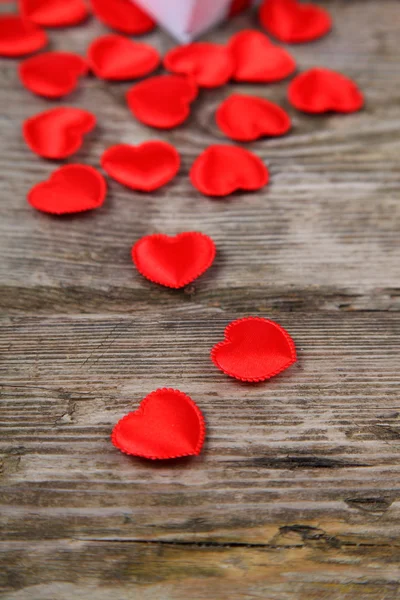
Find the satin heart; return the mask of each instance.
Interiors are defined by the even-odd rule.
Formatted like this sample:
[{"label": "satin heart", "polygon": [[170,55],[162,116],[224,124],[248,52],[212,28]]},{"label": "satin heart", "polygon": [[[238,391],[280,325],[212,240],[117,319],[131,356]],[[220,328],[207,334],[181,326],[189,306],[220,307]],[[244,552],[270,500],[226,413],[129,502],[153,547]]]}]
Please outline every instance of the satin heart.
[{"label": "satin heart", "polygon": [[177,289],[184,287],[202,275],[213,263],[216,252],[215,244],[211,238],[201,233],[195,232],[185,232],[172,237],[162,234],[155,234],[143,237],[132,247],[132,259],[139,272],[146,278],[155,283]]},{"label": "satin heart", "polygon": [[273,321],[257,317],[248,317],[231,322],[225,330],[225,341],[218,343],[212,348],[211,355],[212,360],[217,367],[229,376],[243,381],[256,382],[268,379],[280,373],[296,362],[296,352],[293,340],[283,328]]},{"label": "satin heart", "polygon": [[127,102],[131,111],[138,120],[153,127],[164,129],[170,129],[184,122],[190,113],[190,104],[197,97],[198,89],[194,82],[183,76],[171,75],[161,75],[152,77],[137,84],[130,89],[127,94]]},{"label": "satin heart", "polygon": [[201,87],[211,88],[222,86],[230,79],[233,69],[233,65],[231,57],[226,47],[217,44],[205,42],[198,42],[177,47],[168,52],[164,58],[164,65],[166,69],[175,73],[190,76]]},{"label": "satin heart", "polygon": [[32,206],[38,210],[48,213],[60,215],[85,211],[97,208],[103,204],[106,194],[106,182],[102,175],[94,168],[86,165],[74,164],[69,164],[54,171],[49,180],[35,185],[30,191],[28,195],[28,201]]},{"label": "satin heart", "polygon": [[237,81],[252,82],[263,82],[265,83],[279,81],[287,77],[295,71],[296,67],[295,61],[289,53],[284,49],[274,45],[270,41],[267,36],[257,31],[249,30],[245,30],[238,33],[231,38],[228,47],[234,60],[234,66],[233,79]]},{"label": "satin heart", "polygon": [[59,27],[79,24],[89,15],[85,3],[81,0],[19,0],[21,14],[24,18],[37,24],[46,27]]},{"label": "satin heart", "polygon": [[269,179],[269,173],[263,162],[255,155],[249,151],[239,147],[224,145],[211,145],[195,160],[190,172],[190,178],[193,185],[202,193],[209,196],[226,196],[237,190],[255,191],[266,185]]},{"label": "satin heart", "polygon": [[200,454],[205,436],[205,426],[204,419],[199,409],[192,399],[184,393],[177,390],[164,388],[152,392],[142,401],[138,409],[134,412],[129,413],[116,424],[112,432],[111,441],[118,449],[127,454],[149,459],[171,459]]},{"label": "satin heart", "polygon": [[239,94],[232,94],[218,108],[216,114],[216,121],[219,128],[229,137],[238,141],[252,141],[265,136],[279,136],[283,135],[289,131],[291,127],[291,122],[289,117],[285,111],[277,105],[265,99]]},{"label": "satin heart", "polygon": [[151,17],[145,12],[132,0],[90,0],[91,7],[95,16],[107,26],[119,32],[127,34],[136,35],[147,33],[155,27],[155,23]]},{"label": "satin heart", "polygon": [[263,27],[272,35],[283,42],[292,43],[301,43],[315,40],[325,35],[330,31],[332,24],[329,13],[324,9],[313,4],[301,4],[296,0],[264,0],[259,12],[260,21]]},{"label": "satin heart", "polygon": [[43,96],[47,98],[59,98],[72,92],[78,85],[79,78],[86,74],[88,70],[87,62],[79,55],[67,52],[47,52],[28,59],[19,64],[19,77],[25,88],[37,95]]},{"label": "satin heart", "polygon": [[26,120],[23,124],[23,134],[25,141],[32,151],[45,158],[52,159],[63,159],[72,155],[82,146],[84,134],[89,132],[96,126],[96,118],[92,113],[78,108],[61,107],[48,110],[38,114]]},{"label": "satin heart", "polygon": [[90,67],[97,77],[107,80],[113,80],[120,81],[142,77],[150,73],[158,67],[160,63],[160,57],[156,49],[149,45],[144,43],[134,41],[122,36],[110,34],[99,38],[93,41],[88,50],[88,59]]},{"label": "satin heart", "polygon": [[116,145],[106,150],[102,156],[101,161],[102,168],[113,178],[120,183],[132,189],[148,192],[156,190],[173,179],[180,169],[180,156],[176,149],[168,143],[160,141],[148,141],[136,147],[125,144]]},{"label": "satin heart", "polygon": [[252,0],[232,0],[229,10],[228,17],[231,18],[242,12],[248,8],[250,7]]},{"label": "satin heart", "polygon": [[363,95],[356,85],[352,80],[337,72],[324,68],[313,68],[297,76],[291,83],[288,90],[288,98],[292,105],[299,110],[308,113],[324,113],[330,111],[342,113],[349,113],[358,111],[363,107],[364,103]]},{"label": "satin heart", "polygon": [[47,34],[34,24],[14,15],[2,15],[0,18],[0,56],[9,57],[18,57],[32,53],[46,46],[48,42]]}]

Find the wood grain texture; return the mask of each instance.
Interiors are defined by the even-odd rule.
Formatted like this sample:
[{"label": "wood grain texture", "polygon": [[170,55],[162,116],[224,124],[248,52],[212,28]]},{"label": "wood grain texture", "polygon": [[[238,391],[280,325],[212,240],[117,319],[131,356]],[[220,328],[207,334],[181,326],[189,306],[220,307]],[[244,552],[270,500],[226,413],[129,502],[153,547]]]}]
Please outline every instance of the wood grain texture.
[{"label": "wood grain texture", "polygon": [[[30,95],[18,82],[15,61],[0,60],[0,304],[3,316],[0,320],[0,480],[1,488],[0,597],[9,600],[206,600],[399,600],[400,491],[399,310],[400,56],[398,37],[400,14],[397,0],[334,0],[325,2],[335,21],[335,30],[320,42],[291,48],[301,69],[318,64],[344,71],[358,82],[368,98],[365,110],[354,115],[314,118],[294,112],[285,99],[287,83],[268,86],[230,86],[202,93],[187,124],[171,132],[160,134],[134,121],[123,100],[129,84],[106,84],[89,77],[64,104],[95,110],[100,126],[70,163],[82,161],[97,167],[102,152],[110,144],[160,138],[173,142],[182,154],[182,169],[177,179],[154,195],[136,194],[111,181],[106,205],[92,213],[58,220],[35,212],[25,202],[26,191],[56,167],[28,152],[20,136],[21,120],[50,106],[45,100]],[[222,202],[206,199],[191,188],[187,175],[192,161],[208,144],[224,140],[213,121],[217,104],[231,92],[241,90],[275,100],[290,111],[295,128],[288,137],[249,144],[271,169],[271,185],[258,194],[238,194]],[[205,448],[199,457],[157,464],[122,456],[108,440],[114,423],[153,389],[164,386],[180,388],[193,397],[205,415],[208,430]],[[251,385],[237,382],[217,371],[208,357],[212,345],[221,340],[226,323],[249,313],[273,318],[290,331],[298,347],[299,363],[266,384]],[[161,289],[134,273],[129,248],[142,235],[159,231],[171,234],[192,228],[213,236],[218,248],[216,264],[192,286],[180,291]],[[106,29],[91,21],[82,27],[50,32],[52,48],[84,52],[89,42]],[[222,43],[241,28],[258,26],[252,16],[241,16],[207,37]],[[144,38],[164,52],[174,44],[164,33],[156,32]]]}]

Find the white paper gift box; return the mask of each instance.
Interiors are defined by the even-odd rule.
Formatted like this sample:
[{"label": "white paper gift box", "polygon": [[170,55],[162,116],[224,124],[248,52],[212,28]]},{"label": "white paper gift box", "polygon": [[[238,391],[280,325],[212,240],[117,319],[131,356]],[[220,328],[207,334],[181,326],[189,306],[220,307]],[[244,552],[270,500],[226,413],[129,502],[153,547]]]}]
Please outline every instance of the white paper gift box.
[{"label": "white paper gift box", "polygon": [[186,43],[197,37],[226,18],[228,16],[232,2],[232,0],[133,0],[137,4],[152,16],[157,22],[182,43]]}]

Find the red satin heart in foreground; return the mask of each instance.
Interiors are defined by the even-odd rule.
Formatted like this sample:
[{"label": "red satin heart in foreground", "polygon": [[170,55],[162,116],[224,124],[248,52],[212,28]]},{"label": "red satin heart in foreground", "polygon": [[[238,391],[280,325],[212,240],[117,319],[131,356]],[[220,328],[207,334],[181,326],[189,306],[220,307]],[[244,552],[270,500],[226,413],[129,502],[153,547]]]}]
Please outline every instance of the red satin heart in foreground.
[{"label": "red satin heart in foreground", "polygon": [[60,215],[92,210],[99,207],[103,204],[106,194],[106,182],[102,175],[94,168],[86,165],[76,164],[69,164],[58,169],[53,173],[48,181],[37,184],[30,191],[28,195],[28,201],[35,209],[48,213]]},{"label": "red satin heart in foreground", "polygon": [[342,113],[349,113],[358,111],[363,107],[364,103],[363,95],[356,85],[352,80],[337,72],[324,68],[313,68],[297,76],[291,83],[288,90],[288,98],[292,105],[299,110],[304,112],[317,114],[332,111]]},{"label": "red satin heart in foreground", "polygon": [[127,34],[139,35],[149,32],[155,27],[155,23],[153,19],[131,0],[90,0],[93,12],[98,19],[111,28],[119,32]]},{"label": "red satin heart in foreground", "polygon": [[211,351],[211,359],[217,367],[229,376],[248,382],[259,382],[270,378],[280,373],[296,362],[296,352],[294,342],[285,329],[273,321],[257,317],[248,317],[231,322],[225,330],[225,341],[216,344]]},{"label": "red satin heart in foreground", "polygon": [[0,17],[0,56],[11,57],[19,57],[36,51],[47,45],[48,41],[47,34],[34,24],[14,15],[5,15]]},{"label": "red satin heart in foreground", "polygon": [[212,145],[205,150],[196,160],[193,164],[190,173],[190,178],[194,187],[204,194],[210,196],[226,196],[238,190],[255,191],[266,185],[269,179],[269,173],[263,162],[255,155],[249,151],[239,147],[224,145]]},{"label": "red satin heart in foreground", "polygon": [[96,118],[92,113],[78,108],[61,107],[48,110],[38,114],[26,120],[23,125],[23,135],[27,144],[33,152],[45,158],[52,159],[63,159],[72,155],[80,148],[83,142],[83,136],[94,128],[96,124]]},{"label": "red satin heart in foreground", "polygon": [[125,144],[121,144],[111,147],[104,152],[101,159],[102,168],[113,178],[120,183],[132,189],[148,192],[156,190],[173,179],[180,169],[180,157],[178,152],[171,144],[161,141],[148,141],[136,147]]},{"label": "red satin heart in foreground", "polygon": [[190,76],[200,87],[211,88],[222,86],[230,79],[233,71],[233,65],[231,57],[226,47],[221,45],[207,42],[198,42],[177,47],[168,52],[164,58],[164,65],[166,69],[175,73]]},{"label": "red satin heart in foreground", "polygon": [[252,141],[265,136],[279,136],[283,135],[289,131],[291,127],[291,123],[290,118],[282,108],[275,104],[265,99],[239,94],[232,94],[218,108],[216,114],[216,121],[219,128],[229,137],[238,141]]},{"label": "red satin heart in foreground", "polygon": [[47,52],[28,59],[19,64],[19,77],[25,88],[37,95],[43,96],[47,98],[60,98],[72,92],[78,85],[79,78],[86,74],[88,70],[87,62],[79,55],[67,52]]},{"label": "red satin heart in foreground", "polygon": [[238,33],[231,38],[228,47],[234,60],[234,66],[233,79],[237,81],[265,83],[279,81],[287,77],[295,71],[296,65],[295,61],[291,55],[286,50],[271,43],[267,36],[260,32],[251,30],[245,30]]},{"label": "red satin heart in foreground", "polygon": [[88,59],[90,67],[97,77],[107,80],[111,80],[120,81],[139,78],[150,73],[157,68],[160,63],[160,56],[156,49],[149,45],[141,42],[136,42],[119,35],[111,34],[99,38],[93,41],[88,50]]},{"label": "red satin heart in foreground", "polygon": [[44,27],[60,27],[79,24],[89,15],[85,3],[81,0],[20,0],[20,5],[21,15],[26,19]]},{"label": "red satin heart in foreground", "polygon": [[216,252],[215,244],[211,238],[204,234],[197,232],[185,232],[172,237],[162,234],[156,234],[143,237],[132,247],[132,259],[139,272],[146,278],[155,283],[177,289],[184,287],[202,275],[213,263]]},{"label": "red satin heart in foreground", "polygon": [[302,4],[295,0],[264,0],[259,12],[260,22],[271,35],[284,42],[289,43],[301,43],[315,40],[325,35],[330,31],[332,24],[329,13],[324,9],[313,4]]},{"label": "red satin heart in foreground", "polygon": [[170,129],[184,122],[190,113],[190,104],[197,97],[198,89],[194,82],[185,77],[176,75],[163,75],[152,77],[137,84],[130,89],[127,94],[127,102],[131,111],[138,120],[147,125],[162,129]]},{"label": "red satin heart in foreground", "polygon": [[205,422],[200,410],[192,399],[181,391],[163,388],[152,392],[142,401],[137,411],[129,413],[118,422],[114,428],[111,436],[112,442],[118,449],[127,454],[149,459],[171,459],[196,455],[200,453],[205,437]]}]

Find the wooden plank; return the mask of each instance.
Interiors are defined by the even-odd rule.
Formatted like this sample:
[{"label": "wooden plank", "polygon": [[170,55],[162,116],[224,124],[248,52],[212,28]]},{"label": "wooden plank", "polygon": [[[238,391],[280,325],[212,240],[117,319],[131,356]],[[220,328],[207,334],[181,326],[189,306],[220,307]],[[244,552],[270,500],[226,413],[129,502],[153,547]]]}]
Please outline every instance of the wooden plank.
[{"label": "wooden plank", "polygon": [[[59,220],[33,211],[24,198],[30,187],[50,174],[55,164],[38,159],[25,147],[18,130],[23,119],[50,106],[48,102],[21,89],[13,61],[0,61],[3,85],[0,91],[1,125],[0,172],[6,174],[1,184],[0,219],[0,276],[4,289],[0,302],[4,310],[15,312],[88,312],[152,310],[155,303],[173,310],[177,294],[155,289],[134,272],[130,257],[130,246],[144,234],[160,231],[171,234],[184,230],[201,230],[215,238],[219,251],[215,267],[196,284],[195,307],[216,304],[227,311],[289,309],[399,309],[399,258],[397,248],[400,210],[397,195],[400,183],[398,92],[400,85],[400,64],[396,0],[330,3],[336,26],[331,35],[316,43],[292,48],[301,69],[314,65],[316,53],[320,64],[341,70],[355,78],[367,95],[367,109],[354,115],[317,117],[302,115],[288,106],[285,82],[271,86],[230,86],[202,93],[187,124],[169,133],[153,131],[133,120],[123,98],[130,84],[107,84],[89,77],[67,100],[70,105],[92,109],[98,115],[99,127],[72,161],[82,161],[97,166],[103,150],[116,142],[138,143],[149,138],[164,138],[175,143],[182,156],[182,171],[176,180],[152,196],[135,193],[112,181],[105,207],[89,214]],[[220,101],[233,91],[241,90],[277,100],[290,111],[295,128],[288,137],[261,141],[248,145],[269,164],[272,184],[259,194],[239,194],[228,200],[217,201],[204,198],[191,187],[187,174],[193,159],[209,144],[224,141],[212,118]],[[83,54],[89,40],[105,30],[93,21],[88,26],[51,33],[53,48],[73,48]],[[210,34],[210,39],[222,42],[241,27],[255,25],[250,17],[242,17]],[[164,51],[173,44],[166,35],[157,32],[147,38]]]}]

